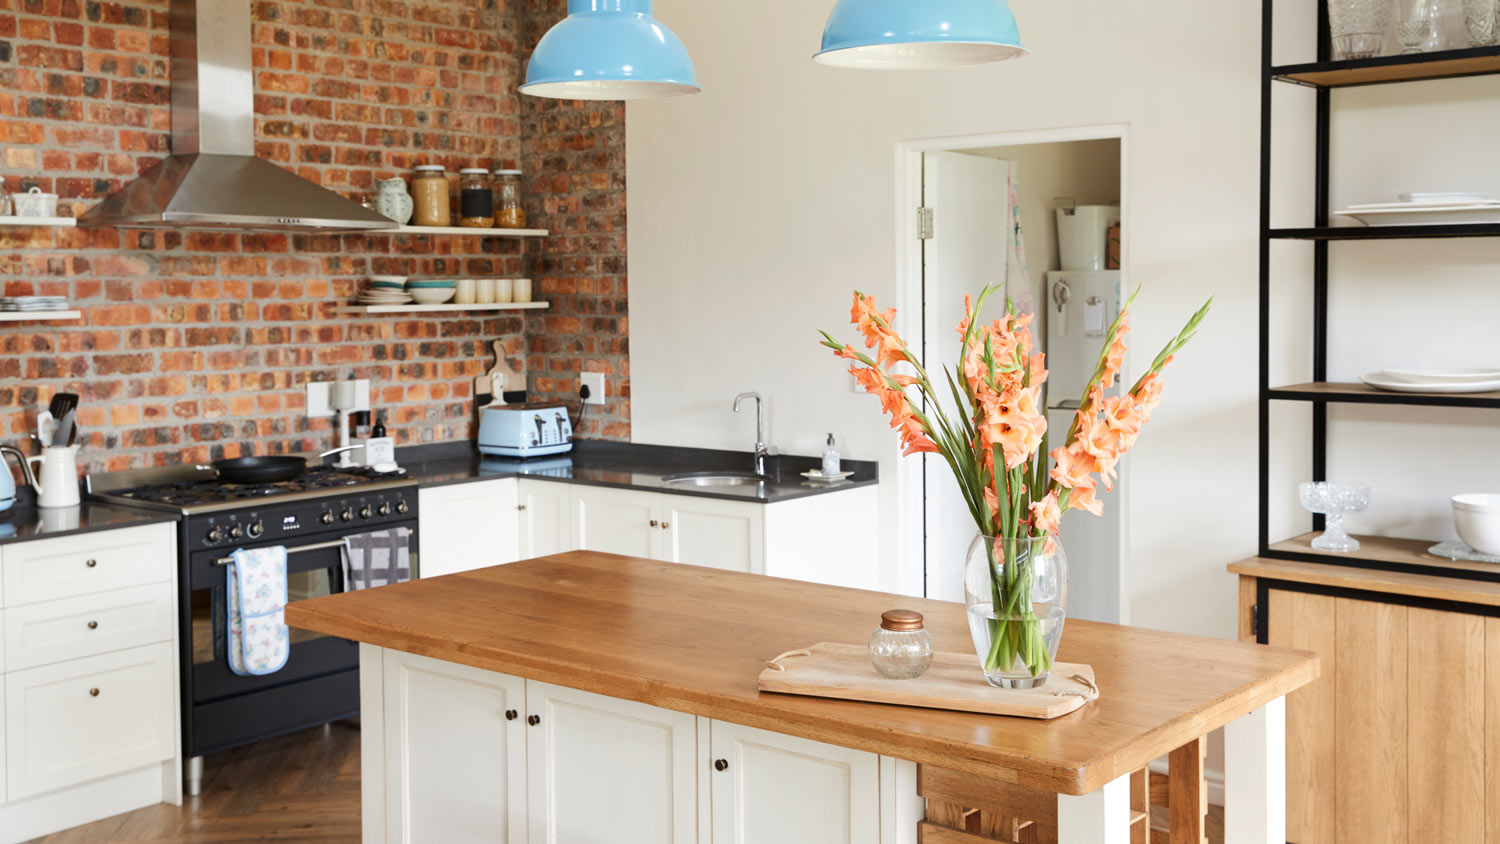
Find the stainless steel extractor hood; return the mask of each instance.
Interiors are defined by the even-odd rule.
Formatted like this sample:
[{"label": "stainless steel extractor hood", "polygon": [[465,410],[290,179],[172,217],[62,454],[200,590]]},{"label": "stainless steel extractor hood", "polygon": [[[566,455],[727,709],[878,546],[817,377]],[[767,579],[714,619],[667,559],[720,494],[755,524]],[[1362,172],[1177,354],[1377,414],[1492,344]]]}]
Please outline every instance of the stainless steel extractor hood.
[{"label": "stainless steel extractor hood", "polygon": [[172,154],[82,215],[78,223],[87,226],[211,228],[290,230],[391,230],[398,224],[363,206],[255,156],[250,3],[246,0],[172,0],[169,7],[171,36]]}]

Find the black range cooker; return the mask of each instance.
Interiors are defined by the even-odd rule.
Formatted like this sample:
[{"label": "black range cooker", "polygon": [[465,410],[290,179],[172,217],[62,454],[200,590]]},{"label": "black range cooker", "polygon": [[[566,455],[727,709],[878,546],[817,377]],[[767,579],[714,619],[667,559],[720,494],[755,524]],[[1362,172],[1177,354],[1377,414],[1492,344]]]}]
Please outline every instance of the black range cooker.
[{"label": "black range cooker", "polygon": [[202,755],[359,714],[357,643],[292,628],[290,656],[283,669],[265,676],[238,676],[229,669],[222,633],[228,555],[235,549],[282,545],[287,548],[288,598],[293,601],[345,591],[341,551],[344,536],[405,526],[411,531],[411,569],[418,571],[416,483],[402,476],[379,475],[362,468],[312,467],[292,480],[266,484],[223,484],[210,466],[183,466],[89,475],[88,496],[99,501],[179,512],[179,637],[183,753],[187,760],[185,775],[188,794],[201,792]]}]

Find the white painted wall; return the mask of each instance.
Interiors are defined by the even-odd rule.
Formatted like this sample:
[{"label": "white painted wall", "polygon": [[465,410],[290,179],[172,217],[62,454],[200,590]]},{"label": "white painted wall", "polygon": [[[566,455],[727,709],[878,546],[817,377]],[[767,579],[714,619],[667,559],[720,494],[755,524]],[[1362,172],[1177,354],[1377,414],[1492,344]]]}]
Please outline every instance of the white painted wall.
[{"label": "white painted wall", "polygon": [[[743,4],[658,0],[655,11],[691,48],[705,92],[692,98],[630,104],[627,120],[634,438],[638,441],[746,449],[754,424],[728,410],[735,392],[756,388],[768,397],[772,440],[784,450],[817,454],[825,431],[836,431],[850,456],[881,459],[884,478],[895,477],[895,442],[872,399],[852,392],[843,365],[815,345],[820,326],[853,338],[846,321],[853,287],[892,304],[896,273],[896,145],[911,139],[1108,123],[1129,124],[1127,260],[1132,279],[1145,287],[1135,314],[1137,361],[1143,364],[1209,293],[1217,295],[1215,311],[1196,342],[1168,369],[1166,399],[1131,457],[1129,556],[1132,624],[1233,637],[1235,591],[1225,563],[1254,553],[1256,501],[1256,241],[1259,153],[1259,3],[1013,0],[1031,57],[991,67],[935,72],[842,72],[810,62],[830,3],[783,0]],[[1450,365],[1500,364],[1492,323],[1500,290],[1494,279],[1500,241],[1335,246],[1335,376],[1406,362]],[[1360,201],[1406,189],[1476,187],[1500,194],[1492,140],[1500,135],[1500,79],[1482,78],[1338,93],[1335,202]],[[1422,502],[1416,529],[1440,529],[1433,512],[1450,487],[1495,488],[1493,417],[1465,416],[1439,427],[1352,425],[1355,437],[1333,451],[1336,470],[1369,479],[1404,504]],[[1309,197],[1305,139],[1307,93],[1280,86],[1277,216],[1287,217]],[[1288,303],[1274,360],[1283,372],[1305,365],[1306,331],[1292,324],[1303,311],[1302,245],[1277,245],[1278,287]],[[880,508],[852,529],[881,532],[883,583],[900,585],[894,489],[882,483]],[[1283,18],[1299,34],[1277,53],[1282,61],[1309,57],[1312,20]],[[1305,453],[1305,432],[1288,428],[1286,452]],[[1387,109],[1414,98],[1415,119]],[[1301,476],[1298,462],[1282,473],[1288,485]],[[1362,153],[1354,144],[1372,137],[1380,149]],[[1361,411],[1363,420],[1399,415]]]}]

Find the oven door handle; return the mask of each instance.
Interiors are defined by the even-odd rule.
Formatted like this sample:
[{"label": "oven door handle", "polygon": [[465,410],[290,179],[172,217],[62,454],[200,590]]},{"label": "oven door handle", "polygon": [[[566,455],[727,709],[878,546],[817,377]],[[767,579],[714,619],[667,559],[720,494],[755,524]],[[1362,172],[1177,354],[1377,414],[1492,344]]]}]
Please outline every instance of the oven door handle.
[{"label": "oven door handle", "polygon": [[[344,540],[341,539],[287,548],[286,553],[291,554],[342,547],[346,544]],[[212,565],[218,567],[226,567],[234,562],[233,557],[220,557],[213,561]]]}]

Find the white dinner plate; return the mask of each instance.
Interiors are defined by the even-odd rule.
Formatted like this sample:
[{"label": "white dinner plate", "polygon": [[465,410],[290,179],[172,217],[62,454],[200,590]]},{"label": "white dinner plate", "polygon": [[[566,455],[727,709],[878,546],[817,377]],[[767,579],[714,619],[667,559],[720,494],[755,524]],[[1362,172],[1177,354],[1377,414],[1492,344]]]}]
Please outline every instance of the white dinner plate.
[{"label": "white dinner plate", "polygon": [[853,475],[853,471],[843,471],[831,474],[825,474],[820,471],[812,470],[801,473],[803,477],[814,481],[831,482],[845,479]]},{"label": "white dinner plate", "polygon": [[1364,383],[1378,389],[1401,392],[1473,393],[1500,390],[1500,371],[1492,369],[1451,369],[1447,370],[1385,370],[1368,373],[1360,377]]},{"label": "white dinner plate", "polygon": [[1369,226],[1464,224],[1500,223],[1500,203],[1489,203],[1462,205],[1425,205],[1413,203],[1407,207],[1362,209],[1352,207],[1336,213],[1337,216],[1351,217]]},{"label": "white dinner plate", "polygon": [[1481,192],[1475,192],[1459,191],[1457,192],[1416,192],[1401,194],[1397,197],[1404,202],[1415,203],[1456,204],[1477,201],[1484,201],[1490,199],[1490,194]]}]

